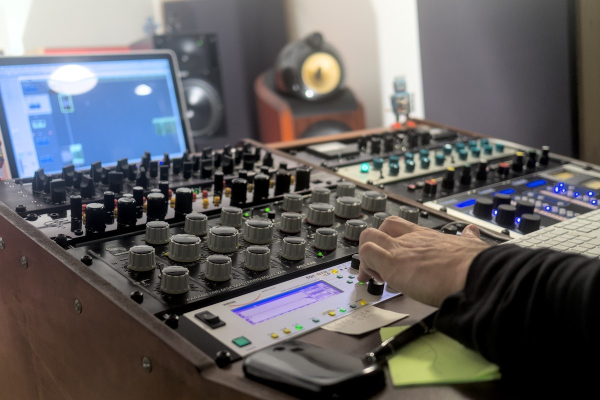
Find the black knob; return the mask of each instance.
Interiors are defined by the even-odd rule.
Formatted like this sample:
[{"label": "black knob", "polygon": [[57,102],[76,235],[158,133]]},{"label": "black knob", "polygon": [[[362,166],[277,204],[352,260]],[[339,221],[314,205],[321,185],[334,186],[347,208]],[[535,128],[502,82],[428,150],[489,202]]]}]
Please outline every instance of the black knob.
[{"label": "black knob", "polygon": [[147,218],[149,221],[164,220],[166,214],[167,206],[166,197],[161,193],[149,193],[146,200],[147,204]]},{"label": "black knob", "polygon": [[476,180],[479,181],[485,181],[487,180],[488,168],[488,162],[485,160],[480,160],[480,161],[476,175]]},{"label": "black knob", "polygon": [[171,162],[170,158],[168,153],[164,153],[163,159],[162,161],[162,165],[165,165],[170,166]]},{"label": "black knob", "polygon": [[428,131],[422,131],[420,134],[421,144],[424,146],[428,145],[431,141],[432,137],[431,133]]},{"label": "black knob", "polygon": [[17,205],[17,207],[15,207],[15,210],[19,216],[24,217],[27,215],[27,207],[23,205]]},{"label": "black knob", "polygon": [[502,177],[504,177],[508,175],[509,173],[509,164],[505,163],[499,163],[498,166],[497,170],[497,174]]},{"label": "black knob", "polygon": [[221,165],[222,170],[225,175],[230,175],[233,173],[234,169],[234,163],[232,157],[229,155],[224,155],[222,159],[222,167]]},{"label": "black knob", "polygon": [[455,185],[455,169],[452,167],[448,167],[446,170],[444,177],[442,181],[442,189],[447,190],[453,190]]},{"label": "black knob", "polygon": [[252,171],[254,168],[255,159],[255,155],[252,153],[244,153],[243,156],[243,169],[247,170],[248,171]]},{"label": "black knob", "polygon": [[522,200],[518,200],[516,204],[516,217],[520,217],[524,214],[533,214],[534,212],[535,207],[533,202],[526,201]]},{"label": "black knob", "polygon": [[222,193],[223,191],[224,174],[220,171],[218,171],[214,173],[213,180],[213,187],[214,193]]},{"label": "black knob", "polygon": [[459,230],[457,226],[453,224],[447,224],[441,228],[441,233],[449,235],[457,235],[457,234]]},{"label": "black knob", "polygon": [[170,166],[168,164],[164,164],[160,166],[159,180],[164,181],[169,179],[169,170]]},{"label": "black knob", "polygon": [[127,175],[127,179],[130,181],[135,181],[135,180],[137,176],[137,166],[134,164],[130,164],[128,167]]},{"label": "black knob", "polygon": [[103,200],[104,208],[106,212],[113,212],[115,207],[115,193],[111,191],[105,191],[103,195]]},{"label": "black knob", "polygon": [[221,165],[221,161],[222,157],[221,153],[219,153],[215,152],[213,156],[213,164],[214,168],[219,168]]},{"label": "black knob", "polygon": [[242,204],[246,202],[247,190],[247,186],[248,184],[246,179],[240,178],[236,178],[231,181],[231,202],[233,203]]},{"label": "black knob", "polygon": [[186,179],[190,179],[192,175],[193,166],[193,162],[189,161],[185,161],[183,164],[183,178]]},{"label": "black knob", "polygon": [[205,159],[211,159],[212,161],[213,151],[212,147],[208,146],[206,147],[204,147],[202,151],[202,158]]},{"label": "black knob", "polygon": [[144,188],[140,186],[134,186],[132,192],[133,190],[133,197],[136,203],[137,208],[138,207],[142,207],[143,206]]},{"label": "black knob", "polygon": [[192,212],[193,198],[193,193],[192,189],[188,188],[178,188],[175,193],[176,197],[175,198],[175,212],[179,214],[187,214]]},{"label": "black knob", "polygon": [[493,208],[497,210],[501,204],[510,204],[511,202],[511,196],[507,194],[497,193],[493,195]]},{"label": "black knob", "polygon": [[377,155],[381,153],[381,139],[377,137],[373,137],[371,140],[371,153],[375,155]]},{"label": "black knob", "polygon": [[69,165],[62,168],[62,178],[65,182],[65,186],[68,187],[73,187],[74,175],[75,170],[73,165]]},{"label": "black knob", "polygon": [[264,174],[259,174],[255,176],[254,183],[254,199],[263,199],[269,197],[269,176]]},{"label": "black knob", "polygon": [[124,158],[117,161],[116,170],[118,172],[127,173],[128,171],[129,164],[128,163],[128,159],[126,158]]},{"label": "black knob", "polygon": [[351,268],[355,270],[359,270],[360,266],[360,261],[359,256],[358,254],[354,254],[352,257],[351,262]]},{"label": "black knob", "polygon": [[519,151],[520,152],[516,152],[512,165],[511,169],[515,172],[519,173],[523,171],[524,163],[524,153]]},{"label": "black knob", "polygon": [[51,202],[56,204],[57,203],[62,203],[66,201],[66,187],[64,179],[55,179],[50,182],[50,188]]},{"label": "black knob", "polygon": [[527,213],[522,215],[518,228],[522,233],[527,234],[531,233],[540,229],[541,218],[538,214]]},{"label": "black knob", "polygon": [[101,182],[106,185],[108,185],[108,174],[111,172],[108,168],[102,167],[102,173]]},{"label": "black knob", "polygon": [[235,165],[237,165],[241,163],[243,154],[243,149],[241,148],[236,148],[235,154],[234,155],[234,159]]},{"label": "black knob", "polygon": [[117,205],[117,222],[119,226],[124,227],[128,227],[135,226],[136,222],[136,203],[134,199],[130,197],[123,197],[118,200]]},{"label": "black knob", "polygon": [[482,197],[483,198],[477,198],[473,211],[473,214],[477,217],[486,220],[492,219],[492,214],[494,207],[493,201],[491,199]]},{"label": "black knob", "polygon": [[248,173],[248,171],[244,169],[238,171],[238,178],[247,179]]},{"label": "black knob", "polygon": [[68,237],[64,234],[60,233],[62,234],[58,234],[54,239],[55,243],[64,249],[68,249],[69,247]]},{"label": "black knob", "polygon": [[225,144],[223,147],[223,152],[224,156],[226,154],[231,155],[231,145],[229,144]]},{"label": "black knob", "polygon": [[550,147],[548,146],[543,146],[542,149],[542,153],[539,163],[540,161],[540,165],[546,166],[549,164],[550,158],[549,160],[549,155]]},{"label": "black knob", "polygon": [[394,136],[392,135],[386,135],[383,140],[383,144],[384,150],[385,153],[389,153],[394,151]]},{"label": "black knob", "polygon": [[267,151],[262,161],[262,165],[264,166],[271,167],[273,166],[273,158],[271,153]]},{"label": "black knob", "polygon": [[173,175],[178,175],[181,173],[183,166],[183,159],[181,158],[174,158],[172,161],[172,171]]},{"label": "black knob", "polygon": [[214,170],[212,162],[212,159],[208,160],[202,160],[201,167],[201,178],[205,179],[209,179],[212,178]]},{"label": "black knob", "polygon": [[527,170],[535,170],[537,162],[537,159],[538,155],[536,150],[534,149],[530,149],[528,154],[527,165]]},{"label": "black knob", "polygon": [[192,158],[192,162],[193,166],[192,168],[194,172],[198,172],[200,169],[201,161],[201,157],[197,155],[194,155]]},{"label": "black knob", "polygon": [[413,148],[418,146],[419,142],[419,135],[418,133],[414,131],[409,131],[407,137],[407,145],[409,149]]},{"label": "black knob", "polygon": [[466,163],[463,167],[460,178],[460,184],[464,186],[466,186],[470,185],[472,180],[471,173],[471,165]]},{"label": "black knob", "polygon": [[141,156],[141,161],[140,166],[144,168],[147,172],[149,170],[151,159],[151,153],[147,151],[146,151],[142,157]]},{"label": "black knob", "polygon": [[34,176],[32,182],[32,191],[35,192],[43,192],[46,181],[46,176],[42,167],[34,172]]},{"label": "black knob", "polygon": [[78,195],[71,195],[70,198],[70,204],[71,218],[74,219],[81,220],[82,218],[82,197]]},{"label": "black knob", "polygon": [[44,193],[50,194],[50,184],[53,179],[52,178],[49,174],[45,174],[45,177],[43,189]]},{"label": "black knob", "polygon": [[145,189],[148,188],[149,184],[149,180],[146,171],[145,167],[141,167],[138,172],[135,179],[136,185]]},{"label": "black knob", "polygon": [[291,174],[285,170],[281,169],[276,173],[275,186],[275,196],[279,196],[290,191],[291,178]]},{"label": "black knob", "polygon": [[95,185],[94,180],[89,176],[85,175],[81,177],[80,189],[80,193],[82,197],[87,198],[91,198],[95,197],[96,193],[95,189]]},{"label": "black knob", "polygon": [[74,171],[73,178],[73,187],[76,189],[80,189],[83,173],[78,171]]},{"label": "black knob", "polygon": [[311,169],[308,167],[300,167],[296,169],[295,191],[300,191],[305,190],[310,188],[310,183]]},{"label": "black knob", "polygon": [[357,139],[357,144],[359,151],[364,151],[365,147],[366,148],[368,140],[366,136],[363,135]]},{"label": "black knob", "polygon": [[510,227],[514,226],[516,213],[516,207],[508,204],[502,204],[497,208],[496,222],[499,226]]},{"label": "black knob", "polygon": [[105,209],[103,205],[99,203],[91,203],[86,206],[86,222],[85,226],[88,233],[97,233],[104,232],[106,227],[105,220]]},{"label": "black knob", "polygon": [[123,173],[121,172],[109,172],[108,177],[108,189],[116,193],[121,193],[123,190]]},{"label": "black knob", "polygon": [[280,162],[279,167],[279,169],[283,170],[287,170],[288,169],[288,165],[287,162]]},{"label": "black knob", "polygon": [[160,191],[165,197],[165,199],[169,199],[169,182],[165,180],[166,181],[159,181],[159,187],[158,187]]},{"label": "black knob", "polygon": [[151,178],[155,178],[158,177],[159,164],[158,161],[151,161],[150,164],[150,176]]},{"label": "black knob", "polygon": [[102,174],[103,170],[102,165],[100,161],[98,161],[91,164],[90,175],[95,183],[96,183],[100,182],[102,178]]},{"label": "black knob", "polygon": [[383,294],[384,290],[384,283],[376,280],[372,278],[368,282],[367,286],[367,290],[371,295],[380,296]]},{"label": "black knob", "polygon": [[249,182],[247,183],[252,184],[254,181],[255,177],[257,174],[255,172],[251,171],[246,174],[246,178],[245,179]]},{"label": "black knob", "polygon": [[435,196],[437,189],[437,183],[434,179],[430,179],[426,181],[425,182],[423,189],[423,194],[426,196]]}]

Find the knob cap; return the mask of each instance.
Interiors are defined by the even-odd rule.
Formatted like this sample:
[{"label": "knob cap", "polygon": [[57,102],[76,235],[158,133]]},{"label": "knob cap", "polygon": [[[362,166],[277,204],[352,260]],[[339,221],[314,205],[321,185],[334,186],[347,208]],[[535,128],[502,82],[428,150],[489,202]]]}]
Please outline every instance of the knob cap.
[{"label": "knob cap", "polygon": [[82,218],[82,197],[78,195],[73,195],[71,196],[70,197],[70,204],[71,218],[74,219],[81,220]]},{"label": "knob cap", "polygon": [[66,189],[65,180],[61,179],[55,179],[50,182],[50,194],[52,203],[62,203],[66,201]]},{"label": "knob cap", "polygon": [[309,206],[307,221],[310,225],[321,226],[329,226],[333,225],[334,219],[334,208],[332,205],[324,203],[314,203]]},{"label": "knob cap", "polygon": [[355,219],[360,217],[361,211],[361,203],[358,198],[345,196],[336,199],[335,211],[335,215],[341,218],[346,219]]},{"label": "knob cap", "polygon": [[466,186],[470,185],[472,180],[471,171],[471,165],[466,163],[463,167],[461,174],[460,180],[460,184]]},{"label": "knob cap", "polygon": [[92,198],[96,196],[96,194],[95,185],[93,180],[90,176],[86,175],[82,175],[79,184],[80,193],[82,197],[87,198]]},{"label": "knob cap", "polygon": [[210,250],[219,253],[234,253],[238,248],[238,232],[235,228],[227,226],[218,226],[210,229],[207,238],[207,245]]},{"label": "knob cap", "polygon": [[303,199],[302,195],[291,193],[284,194],[282,208],[284,211],[295,212],[302,212]]},{"label": "knob cap", "polygon": [[185,233],[197,236],[205,236],[208,232],[208,221],[207,216],[201,213],[191,213],[186,215],[184,229]]},{"label": "knob cap", "polygon": [[385,211],[387,198],[385,194],[380,193],[376,191],[366,191],[363,196],[361,208],[366,211],[371,212],[378,212]]},{"label": "knob cap", "polygon": [[107,212],[113,212],[115,208],[115,196],[114,192],[110,191],[105,191],[103,195],[103,199],[104,207]]},{"label": "knob cap", "polygon": [[399,174],[400,170],[400,168],[399,164],[395,163],[390,163],[389,166],[389,175],[395,176]]},{"label": "knob cap", "polygon": [[503,176],[507,176],[509,173],[509,164],[507,163],[499,163],[498,166],[497,170],[497,174],[502,177]]},{"label": "knob cap", "polygon": [[524,163],[524,153],[519,151],[520,152],[516,152],[511,168],[513,171],[519,173],[523,171]]},{"label": "knob cap", "polygon": [[275,196],[279,196],[285,193],[290,192],[291,175],[289,171],[280,169],[277,173],[275,179]]},{"label": "knob cap", "polygon": [[117,223],[122,227],[130,227],[136,225],[136,204],[135,200],[131,197],[123,197],[118,200],[117,205],[118,214],[117,217]]},{"label": "knob cap", "polygon": [[147,206],[147,220],[152,221],[162,220],[165,218],[167,209],[167,204],[165,196],[161,193],[149,193],[146,198]]},{"label": "knob cap", "polygon": [[515,223],[516,207],[508,204],[501,204],[497,210],[498,212],[496,216],[496,223],[501,226],[508,227],[512,227]]},{"label": "knob cap", "polygon": [[221,194],[223,191],[224,174],[222,171],[218,171],[214,173],[213,178],[213,190],[215,194],[217,193]]},{"label": "knob cap", "polygon": [[269,197],[269,176],[264,174],[259,174],[255,176],[254,183],[254,199],[263,199]]},{"label": "knob cap", "polygon": [[543,146],[542,149],[542,154],[539,161],[540,165],[546,166],[548,165],[550,160],[549,155],[550,147],[548,146]]},{"label": "knob cap", "polygon": [[298,237],[287,237],[282,240],[281,253],[282,257],[288,260],[294,261],[298,261],[304,259],[305,255],[305,249],[306,243],[305,239]]},{"label": "knob cap", "polygon": [[242,209],[235,207],[231,206],[227,206],[222,208],[220,217],[222,226],[229,226],[238,229],[242,228]]},{"label": "knob cap", "polygon": [[144,189],[140,186],[135,186],[132,191],[133,193],[133,197],[136,203],[135,204],[137,208],[139,208],[143,206]]},{"label": "knob cap", "polygon": [[263,220],[251,219],[247,220],[244,228],[244,240],[251,243],[256,244],[267,244],[272,241],[273,233],[273,223],[268,220]]},{"label": "knob cap", "polygon": [[358,242],[361,234],[367,227],[367,223],[365,221],[356,219],[353,219],[346,221],[345,228],[345,232],[344,237],[348,240]]},{"label": "knob cap", "polygon": [[240,178],[236,178],[231,181],[231,202],[233,203],[242,204],[246,203],[247,197],[247,191],[248,183],[246,179]]},{"label": "knob cap", "polygon": [[338,238],[336,229],[331,228],[320,228],[316,230],[315,239],[315,243],[314,245],[316,249],[327,251],[332,251],[337,248],[337,244]]},{"label": "knob cap", "polygon": [[170,259],[179,262],[193,262],[200,259],[201,251],[201,240],[197,236],[186,234],[178,234],[172,236],[168,246],[168,255]]},{"label": "knob cap", "polygon": [[105,220],[105,209],[103,205],[99,203],[91,203],[86,206],[86,222],[85,226],[87,232],[92,233],[99,233],[104,232],[106,227]]},{"label": "knob cap", "polygon": [[193,194],[192,189],[183,187],[177,189],[175,193],[176,193],[175,204],[175,212],[179,214],[187,214],[192,212]]},{"label": "knob cap", "polygon": [[494,208],[492,199],[481,197],[483,198],[477,198],[473,211],[473,214],[477,217],[486,220],[490,220],[492,217],[492,212]]},{"label": "knob cap", "polygon": [[435,195],[437,191],[437,181],[434,179],[428,179],[430,180],[426,180],[424,186],[423,190],[423,194],[426,196],[435,196]]},{"label": "knob cap", "polygon": [[358,271],[360,268],[360,261],[359,254],[354,254],[352,257],[351,261],[351,265],[350,268],[356,271]]},{"label": "knob cap", "polygon": [[376,280],[372,278],[368,281],[367,288],[367,292],[372,295],[379,296],[383,295],[384,289],[384,283]]},{"label": "knob cap", "polygon": [[455,185],[455,171],[454,167],[448,167],[446,170],[444,177],[442,181],[442,189],[447,191],[449,190],[453,190]]},{"label": "knob cap", "polygon": [[384,162],[384,159],[379,157],[373,159],[373,169],[376,170],[381,170],[383,166]]},{"label": "knob cap", "polygon": [[497,210],[501,204],[509,204],[510,206],[511,200],[511,196],[507,194],[497,193],[493,195],[493,208]]},{"label": "knob cap", "polygon": [[[159,186],[158,188],[161,193],[165,196],[165,199],[169,199],[170,195],[169,194],[169,182],[167,181],[159,181]],[[192,198],[193,200],[193,196],[192,194]]]},{"label": "knob cap", "polygon": [[487,167],[488,169],[488,164],[487,160],[480,160],[480,161],[476,175],[476,179],[479,181],[486,181],[488,172]]},{"label": "knob cap", "polygon": [[518,229],[523,233],[527,234],[531,233],[540,229],[541,219],[540,215],[530,213],[522,214]]},{"label": "knob cap", "polygon": [[114,171],[108,173],[108,187],[110,191],[117,193],[121,193],[123,190],[123,173],[121,172],[114,172]]},{"label": "knob cap", "polygon": [[223,255],[212,255],[207,258],[205,278],[211,281],[218,282],[222,282],[227,281],[231,279],[232,261],[230,257]]},{"label": "knob cap", "polygon": [[378,229],[379,229],[384,220],[391,216],[391,215],[385,212],[379,212],[375,214],[374,215],[373,224],[373,228]]},{"label": "knob cap", "polygon": [[522,200],[518,200],[516,204],[516,217],[520,217],[524,214],[534,214],[535,204],[532,202]]},{"label": "knob cap", "polygon": [[129,252],[129,256],[128,269],[132,271],[142,272],[147,271],[153,270],[155,267],[155,251],[153,247],[145,245],[138,245],[130,248]]},{"label": "knob cap", "polygon": [[419,209],[409,206],[400,206],[399,209],[399,217],[400,217],[408,221],[413,223],[418,224],[419,210]]},{"label": "knob cap", "polygon": [[294,234],[300,233],[302,225],[302,215],[298,213],[290,212],[284,212],[281,216],[280,230],[285,233]]},{"label": "knob cap", "polygon": [[179,266],[169,266],[162,269],[160,288],[163,293],[175,295],[185,293],[189,291],[189,272],[187,268]]},{"label": "knob cap", "polygon": [[312,190],[311,201],[311,203],[329,203],[331,191],[329,189],[323,188],[317,188]]},{"label": "knob cap", "polygon": [[300,167],[296,169],[295,191],[299,191],[306,190],[310,188],[310,183],[311,169],[308,167]]},{"label": "knob cap", "polygon": [[371,140],[371,153],[374,154],[379,154],[381,151],[381,139],[377,137],[373,137]]},{"label": "knob cap", "polygon": [[538,156],[537,151],[534,149],[530,149],[528,155],[527,163],[526,168],[529,170],[535,170],[537,164],[537,160]]},{"label": "knob cap", "polygon": [[340,182],[337,184],[336,193],[336,197],[353,197],[355,193],[356,184],[349,182]]},{"label": "knob cap", "polygon": [[249,246],[246,250],[246,255],[245,266],[249,269],[255,271],[264,271],[270,269],[270,251],[268,247],[262,246]]},{"label": "knob cap", "polygon": [[170,242],[171,236],[168,222],[162,221],[151,221],[146,224],[145,241],[150,244],[158,245],[165,244]]}]

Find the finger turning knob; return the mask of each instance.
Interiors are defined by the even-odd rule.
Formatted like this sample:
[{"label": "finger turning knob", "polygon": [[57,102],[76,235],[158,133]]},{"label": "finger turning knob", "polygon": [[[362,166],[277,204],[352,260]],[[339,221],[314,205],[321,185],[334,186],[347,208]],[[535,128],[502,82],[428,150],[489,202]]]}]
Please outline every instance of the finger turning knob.
[{"label": "finger turning knob", "polygon": [[383,212],[379,212],[374,214],[373,224],[373,228],[378,229],[380,227],[384,220],[391,216],[390,215],[390,214]]},{"label": "finger turning knob", "polygon": [[419,211],[417,208],[409,206],[400,206],[399,209],[399,216],[404,219],[408,221],[416,224],[418,223]]}]

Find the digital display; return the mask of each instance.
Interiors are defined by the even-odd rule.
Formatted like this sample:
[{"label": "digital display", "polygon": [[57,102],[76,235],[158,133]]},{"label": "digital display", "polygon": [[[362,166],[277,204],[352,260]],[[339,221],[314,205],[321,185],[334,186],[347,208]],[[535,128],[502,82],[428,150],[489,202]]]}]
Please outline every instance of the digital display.
[{"label": "digital display", "polygon": [[526,186],[530,188],[533,188],[541,186],[546,184],[547,182],[546,180],[540,179],[528,183],[524,186]]},{"label": "digital display", "polygon": [[254,325],[323,300],[343,292],[323,281],[319,281],[263,300],[257,301],[247,305],[231,310],[236,314],[251,324]]},{"label": "digital display", "polygon": [[583,186],[590,189],[596,190],[600,190],[600,178],[595,178],[591,179],[582,183]]},{"label": "digital display", "polygon": [[467,207],[472,206],[476,203],[476,200],[475,199],[471,199],[457,204],[456,205],[457,208],[463,208]]},{"label": "digital display", "polygon": [[509,195],[515,193],[516,191],[516,190],[511,188],[507,188],[507,189],[502,190],[497,193]]},{"label": "digital display", "polygon": [[557,172],[550,175],[558,180],[567,180],[575,176],[573,175],[575,174],[565,171],[561,171]]}]

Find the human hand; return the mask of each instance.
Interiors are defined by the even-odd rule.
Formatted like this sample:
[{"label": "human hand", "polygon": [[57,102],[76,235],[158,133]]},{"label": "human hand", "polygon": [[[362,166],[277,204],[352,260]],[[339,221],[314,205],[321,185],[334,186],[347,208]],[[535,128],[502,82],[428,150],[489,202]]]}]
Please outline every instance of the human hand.
[{"label": "human hand", "polygon": [[479,229],[473,225],[466,226],[461,236],[452,236],[413,224],[399,217],[387,217],[378,230],[373,228],[366,229],[361,235],[359,244],[360,270],[358,276],[358,281],[365,282],[372,278],[382,282],[386,282],[395,289],[418,301],[434,306],[438,308],[446,297],[464,288],[468,270],[475,257],[489,246],[479,239]]}]

